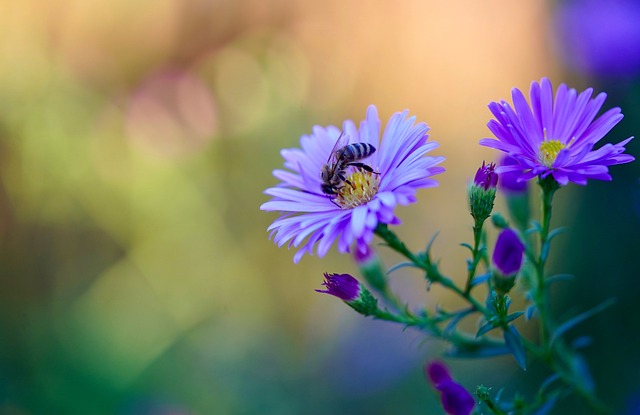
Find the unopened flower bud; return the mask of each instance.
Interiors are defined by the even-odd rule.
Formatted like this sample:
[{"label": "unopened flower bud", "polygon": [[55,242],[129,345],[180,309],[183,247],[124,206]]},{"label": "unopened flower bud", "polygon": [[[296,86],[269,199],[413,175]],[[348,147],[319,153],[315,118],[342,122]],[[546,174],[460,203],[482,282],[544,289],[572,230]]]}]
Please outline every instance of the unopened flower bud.
[{"label": "unopened flower bud", "polygon": [[486,190],[493,188],[495,189],[498,183],[498,174],[495,173],[495,164],[491,163],[487,166],[483,160],[483,165],[477,170],[474,180],[474,185],[482,188]]},{"label": "unopened flower bud", "polygon": [[365,287],[360,284],[358,280],[349,274],[332,274],[324,273],[325,280],[322,284],[328,289],[315,291],[329,294],[339,298],[359,313],[366,316],[374,314],[377,309],[377,301]]},{"label": "unopened flower bud", "polygon": [[506,228],[501,231],[496,242],[492,259],[495,268],[493,278],[495,288],[498,293],[505,294],[509,292],[515,283],[515,278],[522,266],[525,247],[516,232],[510,228]]},{"label": "unopened flower bud", "polygon": [[469,188],[469,203],[471,215],[475,219],[476,223],[482,223],[490,216],[493,209],[496,191],[496,186],[498,182],[498,176],[495,172],[495,164],[491,163],[487,166],[484,161],[483,164],[478,170],[475,176],[474,182]]},{"label": "unopened flower bud", "polygon": [[446,366],[441,361],[434,361],[426,365],[425,370],[428,379],[434,388],[440,392],[442,405],[447,415],[470,415],[475,405],[475,402],[471,394],[461,385],[453,380]]}]

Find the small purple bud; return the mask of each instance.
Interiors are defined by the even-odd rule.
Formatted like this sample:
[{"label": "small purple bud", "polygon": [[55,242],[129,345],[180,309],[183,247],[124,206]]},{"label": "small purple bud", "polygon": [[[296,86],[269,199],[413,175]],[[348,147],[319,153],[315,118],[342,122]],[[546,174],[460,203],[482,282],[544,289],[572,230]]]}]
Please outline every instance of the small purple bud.
[{"label": "small purple bud", "polygon": [[452,380],[448,369],[445,364],[439,361],[432,361],[425,367],[425,371],[429,380],[433,385],[437,385],[443,382]]},{"label": "small purple bud", "polygon": [[356,300],[360,297],[361,289],[360,284],[356,278],[348,274],[332,274],[324,273],[325,280],[322,284],[328,289],[324,290],[316,290],[317,292],[326,293],[337,297],[346,302],[352,302]]},{"label": "small purple bud", "polygon": [[493,263],[503,276],[510,277],[516,274],[520,269],[522,265],[525,246],[520,239],[515,231],[509,228],[506,228],[502,230],[497,239],[493,255]]},{"label": "small purple bud", "polygon": [[[506,193],[511,194],[518,194],[526,192],[528,186],[527,181],[522,181],[518,182],[518,178],[523,174],[519,171],[507,171],[509,172],[500,173],[500,189]],[[516,159],[509,155],[505,155],[500,162],[500,166],[514,166],[519,164]]]},{"label": "small purple bud", "polygon": [[428,364],[425,369],[428,378],[434,388],[440,392],[442,405],[445,411],[449,415],[470,415],[475,405],[475,402],[471,394],[461,385],[455,382],[451,377],[447,368],[442,362],[435,361]]},{"label": "small purple bud", "polygon": [[484,161],[482,165],[477,171],[475,176],[474,181],[475,186],[483,188],[485,191],[496,187],[498,182],[498,175],[495,171],[495,164],[491,163],[487,166]]}]

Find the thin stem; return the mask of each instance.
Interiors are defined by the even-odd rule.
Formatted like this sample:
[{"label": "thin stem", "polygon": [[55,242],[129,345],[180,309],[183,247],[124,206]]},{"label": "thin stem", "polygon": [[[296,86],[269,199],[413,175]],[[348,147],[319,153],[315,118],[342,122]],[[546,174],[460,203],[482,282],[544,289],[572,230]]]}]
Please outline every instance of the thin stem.
[{"label": "thin stem", "polygon": [[[550,317],[548,311],[548,295],[545,284],[545,267],[549,249],[549,242],[548,237],[550,230],[550,224],[552,213],[552,202],[554,193],[560,187],[550,174],[545,178],[539,180],[539,184],[542,190],[542,205],[541,209],[542,213],[542,222],[540,232],[540,244],[539,255],[536,261],[536,290],[534,300],[537,306],[541,321],[540,328],[540,342],[544,345],[548,344],[550,328]],[[548,355],[544,360],[548,360],[552,357]]]},{"label": "thin stem", "polygon": [[481,259],[480,251],[480,247],[482,236],[483,221],[476,221],[476,222],[473,228],[474,238],[474,242],[472,254],[472,261],[469,266],[466,285],[464,290],[465,294],[469,294],[472,288],[472,281],[475,276],[478,265]]}]

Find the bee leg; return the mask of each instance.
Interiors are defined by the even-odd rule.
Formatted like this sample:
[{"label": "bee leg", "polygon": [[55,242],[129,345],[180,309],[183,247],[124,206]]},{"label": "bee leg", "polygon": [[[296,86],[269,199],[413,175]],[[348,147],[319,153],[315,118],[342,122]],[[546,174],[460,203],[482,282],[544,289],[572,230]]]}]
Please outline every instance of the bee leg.
[{"label": "bee leg", "polygon": [[333,204],[340,208],[342,208],[341,206],[337,204],[333,198],[330,199]]},{"label": "bee leg", "polygon": [[379,172],[375,172],[372,167],[363,163],[357,162],[352,162],[354,163],[350,163],[347,165],[352,166],[361,169],[374,174],[379,174]]}]

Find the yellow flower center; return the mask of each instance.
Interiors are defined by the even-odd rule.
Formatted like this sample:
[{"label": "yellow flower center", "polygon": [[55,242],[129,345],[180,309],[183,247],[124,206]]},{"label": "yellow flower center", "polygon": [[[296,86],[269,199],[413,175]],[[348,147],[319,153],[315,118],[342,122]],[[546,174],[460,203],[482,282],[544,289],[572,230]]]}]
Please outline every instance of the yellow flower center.
[{"label": "yellow flower center", "polygon": [[378,192],[380,183],[379,174],[358,170],[356,170],[347,177],[343,187],[339,190],[338,195],[333,201],[343,209],[351,209],[366,203],[373,199]]},{"label": "yellow flower center", "polygon": [[540,161],[548,167],[552,167],[552,166],[556,159],[559,152],[567,146],[558,140],[548,140],[543,142],[540,146]]}]

